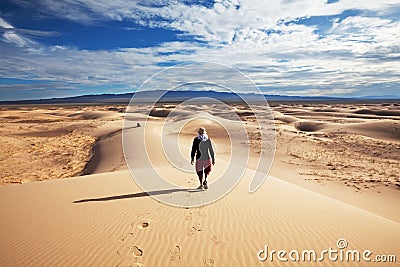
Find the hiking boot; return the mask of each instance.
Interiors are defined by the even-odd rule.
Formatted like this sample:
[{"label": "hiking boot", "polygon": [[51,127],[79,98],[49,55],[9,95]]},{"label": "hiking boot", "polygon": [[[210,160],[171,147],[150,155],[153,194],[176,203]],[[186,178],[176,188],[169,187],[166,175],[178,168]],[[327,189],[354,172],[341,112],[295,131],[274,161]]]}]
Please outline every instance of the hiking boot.
[{"label": "hiking boot", "polygon": [[207,181],[204,181],[203,183],[203,187],[204,189],[208,189]]}]

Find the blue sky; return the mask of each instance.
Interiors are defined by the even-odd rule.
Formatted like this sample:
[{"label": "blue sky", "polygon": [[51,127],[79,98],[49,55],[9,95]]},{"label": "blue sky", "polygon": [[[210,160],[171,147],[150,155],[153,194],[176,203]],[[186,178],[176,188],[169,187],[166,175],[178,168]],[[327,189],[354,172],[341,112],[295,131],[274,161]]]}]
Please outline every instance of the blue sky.
[{"label": "blue sky", "polygon": [[178,63],[210,61],[230,65],[247,75],[267,94],[352,97],[356,96],[389,95],[400,96],[400,2],[392,0],[371,1],[339,0],[258,1],[254,0],[184,1],[64,0],[55,1],[45,0],[0,0],[0,100],[32,99],[92,94],[133,92],[148,78],[164,68]]}]

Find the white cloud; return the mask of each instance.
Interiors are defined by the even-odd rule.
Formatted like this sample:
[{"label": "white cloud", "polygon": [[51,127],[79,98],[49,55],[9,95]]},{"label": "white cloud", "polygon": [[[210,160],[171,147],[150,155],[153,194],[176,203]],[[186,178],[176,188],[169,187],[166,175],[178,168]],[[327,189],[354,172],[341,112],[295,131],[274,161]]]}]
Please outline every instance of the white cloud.
[{"label": "white cloud", "polygon": [[[305,47],[299,56],[297,51],[289,49],[286,53],[275,55],[269,50],[256,49],[238,52],[227,47],[218,48],[212,47],[206,47],[192,43],[174,42],[148,48],[132,48],[115,51],[83,51],[66,47],[53,47],[43,50],[41,54],[27,54],[22,48],[18,49],[12,48],[6,52],[0,71],[3,77],[31,79],[42,79],[86,86],[97,86],[107,84],[125,84],[130,85],[132,90],[136,88],[145,80],[153,74],[162,69],[158,64],[166,62],[211,61],[223,63],[234,66],[245,73],[261,87],[290,88],[305,88],[324,87],[326,94],[344,93],[347,87],[350,93],[353,88],[382,83],[400,83],[399,68],[395,62],[389,61],[379,61],[369,65],[368,59],[361,58],[349,60],[345,57],[331,57],[323,53],[306,56],[307,51]],[[279,57],[287,57],[289,61],[280,62]],[[343,88],[342,91],[330,91],[332,88]],[[298,94],[303,94],[302,89]],[[314,91],[304,91],[310,93]]]},{"label": "white cloud", "polygon": [[2,29],[3,34],[2,36],[4,41],[11,43],[13,43],[20,47],[28,46],[36,44],[35,43],[35,42],[24,36],[17,33],[16,29],[10,24],[0,17],[0,26]]},{"label": "white cloud", "polygon": [[11,29],[14,27],[11,25],[2,18],[0,16],[0,27],[1,27],[5,29]]},{"label": "white cloud", "polygon": [[35,43],[29,39],[19,35],[17,33],[10,31],[6,31],[3,35],[4,40],[11,43],[14,43],[20,47],[27,46]]}]

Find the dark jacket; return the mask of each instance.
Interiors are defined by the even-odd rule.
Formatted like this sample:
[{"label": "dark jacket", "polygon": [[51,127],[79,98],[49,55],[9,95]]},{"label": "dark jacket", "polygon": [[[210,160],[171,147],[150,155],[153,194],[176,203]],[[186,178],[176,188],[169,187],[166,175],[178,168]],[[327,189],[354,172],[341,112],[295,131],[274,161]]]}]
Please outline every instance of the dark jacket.
[{"label": "dark jacket", "polygon": [[196,160],[209,160],[211,155],[212,161],[215,161],[213,148],[212,145],[210,138],[206,141],[201,141],[197,136],[193,141],[191,153],[191,160],[193,161],[195,156],[196,156]]}]

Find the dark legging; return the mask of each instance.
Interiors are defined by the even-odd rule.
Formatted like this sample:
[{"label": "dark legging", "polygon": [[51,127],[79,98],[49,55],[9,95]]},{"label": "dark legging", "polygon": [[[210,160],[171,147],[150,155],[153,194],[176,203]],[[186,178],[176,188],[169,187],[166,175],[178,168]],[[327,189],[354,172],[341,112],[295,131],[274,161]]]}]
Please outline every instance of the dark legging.
[{"label": "dark legging", "polygon": [[[211,165],[207,166],[209,167],[204,168],[205,179],[206,181],[207,177],[211,170]],[[197,171],[198,179],[199,177],[200,184],[202,184],[203,178],[203,170],[199,171]]]}]

